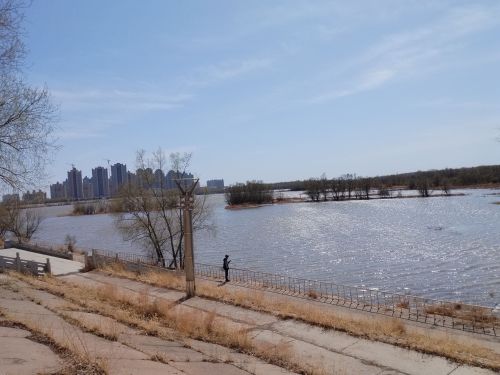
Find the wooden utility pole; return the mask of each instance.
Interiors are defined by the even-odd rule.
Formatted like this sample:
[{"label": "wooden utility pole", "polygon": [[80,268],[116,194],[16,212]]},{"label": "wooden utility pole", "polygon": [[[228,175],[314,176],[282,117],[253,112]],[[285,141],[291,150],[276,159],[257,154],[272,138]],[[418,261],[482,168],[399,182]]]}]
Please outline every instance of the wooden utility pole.
[{"label": "wooden utility pole", "polygon": [[199,179],[189,179],[191,181],[189,188],[184,182],[188,179],[175,180],[175,181],[181,193],[181,205],[183,212],[184,243],[184,267],[186,278],[186,297],[189,298],[195,296],[195,284],[194,261],[193,237],[192,222],[192,212],[194,205],[194,198],[193,193],[198,183]]}]

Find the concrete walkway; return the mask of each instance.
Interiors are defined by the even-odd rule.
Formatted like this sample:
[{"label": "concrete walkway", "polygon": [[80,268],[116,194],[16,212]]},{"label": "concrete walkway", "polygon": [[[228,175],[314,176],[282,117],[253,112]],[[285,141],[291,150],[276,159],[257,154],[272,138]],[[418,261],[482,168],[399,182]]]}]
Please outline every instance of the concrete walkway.
[{"label": "concrete walkway", "polygon": [[[262,313],[206,299],[196,297],[177,304],[174,308],[181,314],[192,312],[197,312],[202,318],[204,314],[215,312],[218,317],[225,320],[227,324],[249,328],[253,342],[271,347],[281,345],[286,345],[294,357],[314,368],[320,363],[327,373],[364,374],[388,374],[479,375],[494,374],[488,370],[456,364],[441,357],[428,355],[382,343],[353,337],[343,333],[319,328],[291,320],[281,320],[270,314]],[[60,278],[68,282],[88,286],[113,285],[124,292],[142,294],[146,291],[152,297],[163,299],[170,302],[178,302],[183,297],[183,293],[166,289],[146,286],[141,282],[112,277],[96,272],[70,275]]]},{"label": "concrete walkway", "polygon": [[[164,374],[179,375],[183,374],[194,375],[214,374],[223,375],[272,375],[293,374],[283,369],[266,363],[256,358],[238,353],[223,347],[194,340],[188,340],[189,346],[183,341],[171,341],[144,335],[139,331],[119,323],[113,319],[84,311],[75,311],[78,306],[52,294],[35,289],[28,285],[4,275],[0,275],[0,279],[6,280],[15,287],[10,289],[0,284],[0,311],[5,315],[5,319],[16,321],[50,336],[54,341],[86,359],[96,363],[106,370],[107,374],[133,375]],[[117,338],[115,342],[83,331],[63,317],[69,317],[80,321],[91,322],[97,326],[109,328]],[[52,372],[58,360],[46,355],[52,362],[39,362],[38,368],[35,361],[29,373]],[[18,365],[19,372],[13,371],[12,374],[23,373]],[[10,359],[11,355],[7,352],[6,356]],[[0,366],[1,375],[3,367]]]},{"label": "concrete walkway", "polygon": [[16,253],[19,253],[21,260],[30,260],[45,263],[47,259],[50,259],[51,269],[53,275],[63,275],[78,272],[84,268],[84,264],[79,262],[46,255],[23,250],[15,248],[10,248],[6,249],[0,249],[0,255],[16,258]]}]

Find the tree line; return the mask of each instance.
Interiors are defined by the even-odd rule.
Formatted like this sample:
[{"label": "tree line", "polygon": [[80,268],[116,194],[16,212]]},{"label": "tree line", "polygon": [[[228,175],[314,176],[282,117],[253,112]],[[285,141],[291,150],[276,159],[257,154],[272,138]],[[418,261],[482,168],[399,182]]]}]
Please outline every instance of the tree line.
[{"label": "tree line", "polygon": [[[324,173],[320,178],[311,178],[303,182],[303,188],[308,197],[314,202],[332,200],[337,201],[357,199],[369,199],[375,195],[381,198],[389,198],[394,197],[396,190],[399,198],[402,196],[401,189],[394,190],[391,186],[385,184],[383,180],[379,178],[360,177],[355,174],[346,174],[336,178],[328,179]],[[432,186],[430,180],[422,176],[416,181],[413,190],[417,190],[420,197],[429,197],[434,191],[438,189],[445,195],[449,195],[451,190],[448,183],[441,181],[441,186]]]},{"label": "tree line", "polygon": [[[422,184],[427,185],[429,190],[434,189],[439,189],[444,186],[449,188],[468,187],[480,185],[496,184],[500,184],[500,165],[493,165],[491,166],[482,166],[466,168],[457,168],[453,169],[449,168],[439,170],[421,171],[372,177],[370,178],[374,186],[379,186],[405,188],[418,191]],[[281,182],[270,184],[271,189],[288,189],[296,191],[300,191],[307,190],[306,185],[311,182],[308,180],[295,180],[297,181]],[[351,178],[349,176],[354,176],[354,174],[347,174],[341,177]]]}]

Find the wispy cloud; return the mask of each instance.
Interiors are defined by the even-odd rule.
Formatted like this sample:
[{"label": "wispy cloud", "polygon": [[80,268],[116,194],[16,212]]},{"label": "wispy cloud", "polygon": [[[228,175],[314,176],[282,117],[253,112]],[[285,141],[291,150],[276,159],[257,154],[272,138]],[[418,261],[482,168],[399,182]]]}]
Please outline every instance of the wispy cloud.
[{"label": "wispy cloud", "polygon": [[188,78],[186,78],[187,86],[193,88],[201,87],[219,83],[225,81],[243,76],[253,72],[268,68],[273,64],[274,60],[271,58],[255,58],[251,59],[234,61],[227,61],[199,68]]},{"label": "wispy cloud", "polygon": [[118,110],[137,111],[160,110],[170,110],[182,106],[186,101],[190,100],[192,96],[187,94],[171,95],[165,95],[135,91],[128,91],[116,89],[108,89],[58,90],[52,90],[52,94],[56,101],[60,102],[64,109],[72,110],[85,109],[90,107],[94,109]]},{"label": "wispy cloud", "polygon": [[309,103],[320,103],[378,88],[392,81],[422,74],[453,63],[453,59],[444,58],[464,46],[466,37],[472,34],[483,31],[497,24],[500,17],[500,6],[489,7],[470,6],[466,7],[455,8],[436,21],[424,27],[417,28],[413,30],[393,34],[386,37],[367,49],[359,56],[346,64],[350,71],[348,83],[344,81],[334,83],[338,88],[313,95],[305,101]]},{"label": "wispy cloud", "polygon": [[348,88],[330,91],[313,97],[306,101],[310,103],[320,103],[330,101],[339,98],[354,95],[358,93],[373,89],[382,85],[393,77],[395,73],[393,70],[385,69],[377,70],[370,71],[358,78],[356,83]]}]

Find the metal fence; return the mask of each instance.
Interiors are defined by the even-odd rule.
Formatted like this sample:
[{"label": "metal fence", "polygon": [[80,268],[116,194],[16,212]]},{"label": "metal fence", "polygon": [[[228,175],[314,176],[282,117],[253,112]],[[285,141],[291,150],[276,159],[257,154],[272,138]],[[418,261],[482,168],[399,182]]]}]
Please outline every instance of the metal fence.
[{"label": "metal fence", "polygon": [[[500,336],[500,316],[496,314],[493,308],[395,293],[368,288],[355,287],[329,282],[311,280],[244,269],[231,268],[229,272],[231,283],[239,286],[256,289],[309,300],[316,302],[341,306],[418,322],[489,335]],[[125,262],[136,270],[140,270],[142,266],[162,272],[173,272],[160,266],[153,258],[141,255],[109,252],[98,250],[93,250],[93,256],[96,262],[106,262],[114,261]],[[195,263],[195,273],[197,277],[224,282],[224,270],[219,266]]]}]

